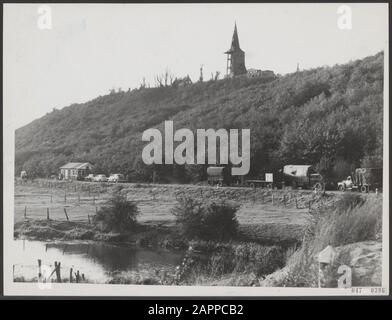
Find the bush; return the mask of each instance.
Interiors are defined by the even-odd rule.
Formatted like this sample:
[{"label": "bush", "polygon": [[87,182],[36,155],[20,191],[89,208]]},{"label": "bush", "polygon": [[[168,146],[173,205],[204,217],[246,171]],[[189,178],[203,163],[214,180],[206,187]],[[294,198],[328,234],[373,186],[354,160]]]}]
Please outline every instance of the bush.
[{"label": "bush", "polygon": [[95,216],[93,220],[95,224],[100,224],[103,231],[110,232],[112,231],[117,232],[124,232],[133,230],[137,224],[136,218],[139,212],[136,203],[132,201],[127,200],[126,196],[122,195],[116,192],[99,210]]},{"label": "bush", "polygon": [[176,218],[176,223],[181,227],[181,233],[189,239],[198,238],[208,240],[227,240],[234,237],[237,233],[238,223],[236,216],[237,206],[222,202],[223,203],[217,203],[213,202],[204,204],[199,201],[185,197],[178,200],[178,204],[173,209],[173,213]]}]

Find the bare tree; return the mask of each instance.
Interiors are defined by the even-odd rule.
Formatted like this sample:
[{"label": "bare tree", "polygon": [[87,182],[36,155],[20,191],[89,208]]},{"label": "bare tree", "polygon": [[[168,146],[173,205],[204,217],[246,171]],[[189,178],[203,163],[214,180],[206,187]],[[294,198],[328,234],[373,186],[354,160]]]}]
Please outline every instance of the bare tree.
[{"label": "bare tree", "polygon": [[200,66],[200,71],[199,82],[203,82],[203,65]]},{"label": "bare tree", "polygon": [[156,87],[164,87],[171,86],[173,83],[175,79],[175,76],[168,70],[170,69],[166,69],[164,73],[159,75],[155,77]]},{"label": "bare tree", "polygon": [[155,86],[158,87],[163,87],[164,81],[162,75],[159,75],[155,77]]},{"label": "bare tree", "polygon": [[141,85],[140,83],[139,89],[143,89],[146,88],[146,83],[145,78],[144,76]]}]

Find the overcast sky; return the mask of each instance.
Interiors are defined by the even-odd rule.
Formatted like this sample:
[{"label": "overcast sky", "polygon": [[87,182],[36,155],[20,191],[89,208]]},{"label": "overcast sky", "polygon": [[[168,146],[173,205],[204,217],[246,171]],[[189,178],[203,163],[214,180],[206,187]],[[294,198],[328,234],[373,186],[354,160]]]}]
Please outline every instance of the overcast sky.
[{"label": "overcast sky", "polygon": [[225,74],[226,56],[222,53],[230,47],[234,24],[237,21],[240,44],[246,55],[246,67],[274,71],[281,74],[295,72],[298,62],[301,69],[346,62],[374,54],[386,48],[388,37],[388,8],[386,4],[348,4],[352,9],[352,30],[342,30],[337,27],[339,4],[240,4],[162,5],[148,4],[144,5],[120,4],[114,5],[94,4],[50,5],[52,12],[52,30],[40,30],[37,25],[39,4],[4,5],[4,107],[12,111],[12,124],[14,128],[22,126],[56,108],[87,101],[100,95],[107,94],[111,88],[121,88],[125,90],[139,86],[144,76],[153,86],[155,75],[162,73],[168,68],[176,77],[189,74],[193,81],[198,78],[200,66],[204,65],[204,76],[208,79],[211,73],[217,71]]}]

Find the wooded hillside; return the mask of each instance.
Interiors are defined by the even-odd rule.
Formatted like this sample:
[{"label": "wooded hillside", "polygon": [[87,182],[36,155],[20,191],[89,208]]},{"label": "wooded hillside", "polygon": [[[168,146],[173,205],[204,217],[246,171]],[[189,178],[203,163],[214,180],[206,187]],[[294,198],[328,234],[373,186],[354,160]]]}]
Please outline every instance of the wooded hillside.
[{"label": "wooded hillside", "polygon": [[[374,56],[341,65],[312,69],[275,78],[251,78],[243,77],[198,83],[183,87],[166,87],[137,89],[130,92],[118,92],[103,96],[83,104],[75,104],[60,110],[55,110],[16,131],[16,175],[23,169],[37,176],[46,176],[58,172],[58,168],[68,161],[89,161],[96,165],[96,172],[108,174],[118,172],[128,174],[131,179],[143,181],[151,180],[152,167],[145,166],[140,158],[144,144],[141,140],[142,132],[149,128],[156,127],[162,129],[164,120],[173,120],[175,129],[186,128],[194,129],[251,128],[251,176],[256,176],[267,170],[271,170],[286,164],[315,164],[329,180],[336,180],[350,173],[351,169],[360,166],[382,166],[383,116],[383,52]],[[161,180],[182,182],[203,180],[205,176],[205,166],[165,166],[154,166]]]}]

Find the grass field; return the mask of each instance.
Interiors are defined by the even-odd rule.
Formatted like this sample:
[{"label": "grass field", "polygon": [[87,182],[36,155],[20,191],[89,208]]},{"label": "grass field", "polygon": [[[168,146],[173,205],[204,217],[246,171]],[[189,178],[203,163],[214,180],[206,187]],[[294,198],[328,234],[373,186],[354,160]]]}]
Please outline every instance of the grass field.
[{"label": "grass field", "polygon": [[275,240],[299,239],[308,220],[309,214],[309,206],[316,205],[314,193],[307,191],[290,191],[258,189],[235,187],[222,187],[218,188],[202,185],[160,185],[138,184],[105,184],[82,182],[64,182],[39,180],[32,183],[23,184],[19,181],[15,185],[15,222],[24,220],[25,211],[28,219],[46,219],[48,210],[50,219],[57,220],[66,220],[64,208],[71,221],[88,221],[88,216],[94,215],[109,197],[111,192],[115,189],[121,189],[121,192],[126,194],[128,199],[137,202],[140,213],[137,220],[142,223],[169,226],[174,224],[174,217],[171,212],[177,198],[186,195],[204,200],[233,201],[240,205],[237,217],[243,234],[251,238],[264,238]]}]

